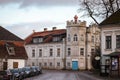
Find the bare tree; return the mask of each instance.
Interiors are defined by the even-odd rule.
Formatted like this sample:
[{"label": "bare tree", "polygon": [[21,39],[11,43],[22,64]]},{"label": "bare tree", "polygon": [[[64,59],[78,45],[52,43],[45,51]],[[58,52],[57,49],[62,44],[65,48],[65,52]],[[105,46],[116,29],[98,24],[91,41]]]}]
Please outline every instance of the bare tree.
[{"label": "bare tree", "polygon": [[103,19],[107,18],[113,13],[119,9],[120,9],[120,0],[81,0],[79,1],[80,5],[79,3],[80,7],[78,10],[80,13],[81,11],[85,13],[81,16],[88,16],[92,18],[97,24],[99,24],[99,20],[98,22],[97,18],[102,18]]}]

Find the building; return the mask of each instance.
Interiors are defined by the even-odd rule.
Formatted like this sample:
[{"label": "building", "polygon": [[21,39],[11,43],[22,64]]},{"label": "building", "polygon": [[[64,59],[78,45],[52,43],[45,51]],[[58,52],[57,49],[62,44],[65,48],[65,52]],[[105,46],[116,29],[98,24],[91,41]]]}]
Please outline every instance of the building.
[{"label": "building", "polygon": [[3,70],[15,68],[19,68],[24,67],[26,63],[26,59],[28,58],[24,47],[24,41],[20,38],[15,35],[4,28],[0,26],[0,70]]},{"label": "building", "polygon": [[101,53],[102,53],[101,57],[102,57],[101,61],[102,65],[110,65],[110,71],[111,71],[110,73],[117,71],[118,71],[119,74],[120,72],[120,57],[119,59],[120,53],[120,8],[119,10],[112,14],[109,18],[105,19],[101,24],[100,22],[100,26],[99,24],[101,31]]},{"label": "building", "polygon": [[53,30],[48,31],[46,27],[44,30],[45,31],[39,32],[34,32],[29,36],[27,37],[25,41],[26,41],[25,50],[26,48],[27,53],[29,58],[28,59],[27,65],[30,66],[39,65],[37,66],[42,66],[42,68],[53,69],[63,69],[64,67],[65,62],[64,64],[65,50],[65,43],[66,31],[67,30],[63,29],[56,30],[56,27],[53,27]]},{"label": "building", "polygon": [[[71,69],[75,70],[82,69],[90,69],[92,68],[91,61],[91,56],[92,58],[91,52],[95,53],[95,50],[98,45],[99,47],[100,40],[99,35],[100,31],[96,25],[95,24],[88,27],[87,28],[86,23],[85,21],[81,22],[82,21],[78,20],[77,14],[74,18],[74,20],[68,21],[67,22],[66,29],[56,29],[56,27],[53,27],[53,30],[47,30],[45,27],[44,31],[38,32],[33,31],[33,33],[26,38],[25,41],[26,41],[25,48],[27,52],[28,56],[28,66],[37,65],[42,66],[42,68],[53,69]],[[97,31],[97,35],[96,33]]]},{"label": "building", "polygon": [[92,61],[91,63],[92,54],[92,52],[94,56],[94,54],[97,46],[98,47],[100,44],[100,31],[97,26],[98,25],[93,24],[88,27],[86,25],[86,21],[83,21],[83,22],[79,20],[78,19],[77,15],[74,16],[74,22],[73,20],[69,21],[67,21],[67,25],[66,28],[67,32],[65,33],[67,33],[66,46],[66,60],[67,70],[68,68],[72,69],[70,68],[75,69],[92,69],[92,63],[91,65]]}]

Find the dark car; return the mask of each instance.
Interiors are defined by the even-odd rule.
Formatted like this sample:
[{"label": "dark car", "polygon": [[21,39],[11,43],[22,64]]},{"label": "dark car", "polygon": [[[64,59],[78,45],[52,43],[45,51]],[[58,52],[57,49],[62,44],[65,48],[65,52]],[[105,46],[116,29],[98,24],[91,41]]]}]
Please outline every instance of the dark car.
[{"label": "dark car", "polygon": [[20,80],[21,78],[21,74],[20,76],[19,69],[17,68],[13,69],[10,69],[10,70],[12,74],[12,80],[16,80],[16,79]]},{"label": "dark car", "polygon": [[0,71],[0,80],[12,80],[12,75],[10,71],[8,70],[4,70],[6,71]]},{"label": "dark car", "polygon": [[23,79],[27,77],[26,72],[25,73],[24,68],[18,68],[20,76],[20,79]]},{"label": "dark car", "polygon": [[32,76],[33,76],[37,75],[37,71],[36,66],[32,66],[31,69]]},{"label": "dark car", "polygon": [[32,76],[32,72],[30,67],[24,67],[23,69],[26,75],[26,77],[28,77]]},{"label": "dark car", "polygon": [[41,74],[42,72],[42,68],[38,66],[36,66],[37,74]]}]

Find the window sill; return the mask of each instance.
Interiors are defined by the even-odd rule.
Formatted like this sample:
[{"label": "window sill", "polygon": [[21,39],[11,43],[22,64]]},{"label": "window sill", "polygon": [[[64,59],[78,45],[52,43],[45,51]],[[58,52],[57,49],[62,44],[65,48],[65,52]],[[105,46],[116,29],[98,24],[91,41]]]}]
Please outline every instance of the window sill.
[{"label": "window sill", "polygon": [[103,49],[106,51],[112,51],[112,49]]},{"label": "window sill", "polygon": [[116,48],[115,51],[120,51],[120,48]]}]

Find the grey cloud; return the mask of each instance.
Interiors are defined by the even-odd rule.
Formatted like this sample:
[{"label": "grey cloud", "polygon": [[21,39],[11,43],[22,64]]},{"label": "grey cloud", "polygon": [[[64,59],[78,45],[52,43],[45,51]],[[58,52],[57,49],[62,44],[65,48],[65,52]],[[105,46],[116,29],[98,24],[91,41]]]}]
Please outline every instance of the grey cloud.
[{"label": "grey cloud", "polygon": [[[48,21],[44,21],[46,22],[42,22],[28,23],[24,23],[18,24],[8,25],[2,26],[4,27],[10,31],[23,39],[25,38],[33,32],[33,30],[38,31],[43,31],[44,28],[48,28],[48,30],[51,30],[53,26],[54,28],[55,26],[59,28],[57,29],[64,28],[66,27],[62,25],[66,25],[65,24],[64,22],[56,22]],[[61,25],[63,26],[60,26]]]},{"label": "grey cloud", "polygon": [[53,5],[58,6],[74,6],[78,5],[78,0],[0,0],[0,5],[4,5],[12,3],[16,3],[20,4],[20,7],[25,8],[23,7],[34,6],[55,6]]}]

